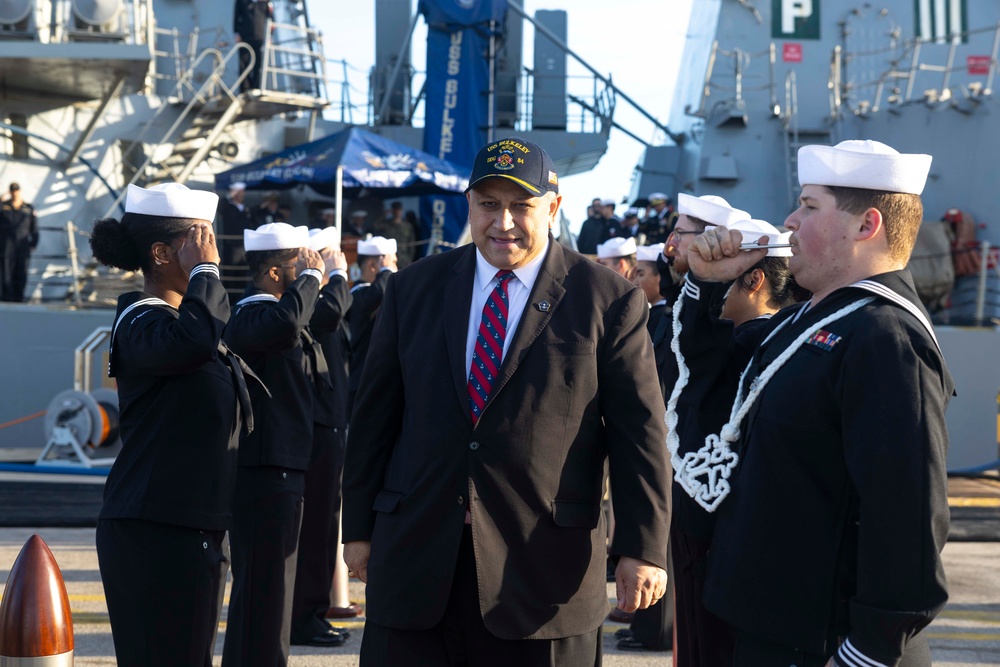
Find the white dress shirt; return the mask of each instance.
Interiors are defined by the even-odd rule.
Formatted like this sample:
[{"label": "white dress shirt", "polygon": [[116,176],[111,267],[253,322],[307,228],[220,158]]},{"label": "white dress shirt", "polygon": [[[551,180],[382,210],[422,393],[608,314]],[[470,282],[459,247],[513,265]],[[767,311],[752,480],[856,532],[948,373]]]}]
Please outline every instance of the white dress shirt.
[{"label": "white dress shirt", "polygon": [[[548,240],[540,253],[525,266],[513,270],[514,277],[507,281],[508,312],[506,333],[503,348],[503,358],[505,359],[511,342],[548,249]],[[497,285],[496,273],[501,270],[489,264],[477,247],[476,252],[476,269],[468,325],[465,364],[468,373],[471,368],[472,360],[482,318],[482,313],[490,294]]]}]

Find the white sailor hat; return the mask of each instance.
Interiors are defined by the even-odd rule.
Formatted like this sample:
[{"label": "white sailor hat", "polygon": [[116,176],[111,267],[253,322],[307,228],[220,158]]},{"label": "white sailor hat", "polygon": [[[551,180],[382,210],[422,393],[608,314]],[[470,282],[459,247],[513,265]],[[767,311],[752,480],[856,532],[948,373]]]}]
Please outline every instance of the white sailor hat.
[{"label": "white sailor hat", "polygon": [[678,193],[678,214],[688,215],[699,219],[713,226],[728,226],[739,220],[748,220],[751,216],[745,211],[733,208],[724,198],[713,195],[705,195],[698,197],[684,193]]},{"label": "white sailor hat", "polygon": [[235,181],[230,184],[229,189],[231,191],[246,190],[247,186],[246,182],[239,181]]},{"label": "white sailor hat", "polygon": [[357,209],[350,214],[350,217],[367,217],[368,214],[366,210],[362,209]]},{"label": "white sailor hat", "polygon": [[332,248],[339,249],[341,238],[340,229],[334,226],[322,228],[309,229],[309,242],[308,247],[314,250],[319,251],[325,248]]},{"label": "white sailor hat", "polygon": [[933,157],[926,154],[902,154],[885,144],[870,140],[847,140],[834,146],[810,145],[801,147],[798,152],[798,176],[800,186],[811,184],[866,189],[919,195],[924,188]]},{"label": "white sailor hat", "polygon": [[638,217],[638,208],[634,207],[629,207],[626,211],[624,215],[625,218]]},{"label": "white sailor hat", "polygon": [[656,262],[660,254],[662,254],[665,245],[663,242],[651,245],[643,246],[638,247],[636,251],[636,259],[639,261]]},{"label": "white sailor hat", "polygon": [[263,224],[255,230],[244,230],[244,247],[247,252],[254,251],[267,251],[309,247],[310,243],[308,226],[294,226],[281,222]]},{"label": "white sailor hat", "polygon": [[125,207],[126,213],[178,218],[213,221],[218,207],[219,196],[211,192],[190,189],[180,183],[163,183],[146,189],[132,184],[128,185]]},{"label": "white sailor hat", "polygon": [[375,236],[367,240],[359,240],[357,246],[357,255],[373,256],[388,255],[397,253],[397,243],[395,239],[389,239],[379,236]]},{"label": "white sailor hat", "polygon": [[616,258],[636,254],[637,250],[636,244],[633,238],[626,238],[616,237],[598,245],[597,248],[597,254],[598,258]]},{"label": "white sailor hat", "polygon": [[[751,219],[738,221],[728,226],[729,229],[740,231],[743,238],[743,243],[756,243],[762,236],[767,236],[769,244],[788,243],[791,232],[782,233],[775,227],[766,221],[757,219]],[[778,257],[788,257],[792,255],[791,248],[772,248],[768,250],[767,256]]]},{"label": "white sailor hat", "polygon": [[648,195],[647,200],[652,204],[660,202],[665,202],[669,200],[669,197],[665,194],[661,192],[653,192]]},{"label": "white sailor hat", "polygon": [[616,201],[610,198],[606,198],[601,200],[601,205],[604,206],[612,206],[612,207],[616,206]]},{"label": "white sailor hat", "polygon": [[335,215],[336,213],[336,208],[330,207],[329,208],[325,208],[321,209],[320,214],[325,216],[326,215]]}]

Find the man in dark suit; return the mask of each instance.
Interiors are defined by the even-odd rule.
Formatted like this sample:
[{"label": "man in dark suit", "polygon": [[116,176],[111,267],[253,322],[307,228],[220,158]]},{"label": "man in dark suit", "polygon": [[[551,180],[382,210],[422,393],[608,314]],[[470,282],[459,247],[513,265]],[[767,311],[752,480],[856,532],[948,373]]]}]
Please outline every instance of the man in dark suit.
[{"label": "man in dark suit", "polygon": [[559,210],[558,180],[547,153],[528,141],[511,137],[483,147],[476,159],[467,195],[473,244],[422,260],[389,279],[351,421],[345,469],[343,530],[346,563],[367,585],[367,619],[361,653],[361,665],[568,665],[575,667],[600,664],[602,622],[608,611],[605,578],[606,530],[600,502],[608,466],[616,495],[617,525],[610,552],[620,559],[616,571],[618,606],[628,612],[657,603],[665,590],[670,470],[664,447],[663,407],[645,325],[648,311],[645,295],[627,281],[555,242],[549,232]]},{"label": "man in dark suit", "polygon": [[241,91],[259,89],[262,83],[260,74],[262,69],[262,48],[267,36],[268,23],[274,16],[272,3],[268,0],[236,0],[234,4],[234,32],[236,43],[243,42],[249,46],[250,50],[240,49],[240,71],[247,69],[250,65],[251,50],[254,58],[253,68],[241,83]]}]

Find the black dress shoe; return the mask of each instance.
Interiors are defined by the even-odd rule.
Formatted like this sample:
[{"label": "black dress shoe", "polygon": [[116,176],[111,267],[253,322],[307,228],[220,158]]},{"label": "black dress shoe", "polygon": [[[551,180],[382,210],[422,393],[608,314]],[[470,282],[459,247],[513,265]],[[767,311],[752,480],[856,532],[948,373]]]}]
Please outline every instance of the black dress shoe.
[{"label": "black dress shoe", "polygon": [[658,649],[647,646],[646,644],[631,637],[620,639],[617,643],[617,649],[625,651],[647,651],[668,650],[666,649]]},{"label": "black dress shoe", "polygon": [[290,642],[292,645],[322,647],[335,647],[343,645],[347,640],[348,636],[331,628],[328,630],[310,638],[293,637]]},{"label": "black dress shoe", "polygon": [[614,633],[614,637],[619,640],[626,639],[631,639],[633,635],[632,630],[628,628],[621,628]]}]

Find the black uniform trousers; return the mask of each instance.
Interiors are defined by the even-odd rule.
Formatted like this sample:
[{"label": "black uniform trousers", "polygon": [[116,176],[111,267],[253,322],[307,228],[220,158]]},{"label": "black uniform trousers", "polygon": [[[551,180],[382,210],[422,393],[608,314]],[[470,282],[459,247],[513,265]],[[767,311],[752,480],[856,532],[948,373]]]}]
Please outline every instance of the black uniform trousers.
[{"label": "black uniform trousers", "polygon": [[[737,631],[736,638],[735,658],[731,664],[735,667],[824,667],[829,660],[829,656],[822,656],[805,652],[764,639],[741,631]],[[921,632],[908,642],[904,653],[898,667],[931,667],[931,656],[926,636]]]},{"label": "black uniform trousers", "polygon": [[[254,59],[254,65],[252,70],[248,73],[246,78],[241,82],[241,91],[247,91],[261,88],[261,77],[263,65],[262,60],[263,56],[262,52],[263,40],[251,40],[245,39],[244,42],[249,46],[253,53]],[[239,54],[241,72],[249,67],[251,59],[250,53],[244,49],[240,49]]]},{"label": "black uniform trousers", "polygon": [[676,522],[671,524],[670,537],[673,570],[672,577],[676,598],[676,611],[674,621],[676,632],[676,642],[674,660],[675,667],[730,667],[733,663],[735,631],[730,625],[707,610],[702,603],[702,594],[706,576],[708,552],[712,540],[699,538],[677,527]]},{"label": "black uniform trousers", "polygon": [[329,625],[324,619],[330,605],[330,595],[337,550],[340,538],[339,526],[340,520],[342,477],[346,443],[344,430],[316,424],[314,430],[311,464],[305,475],[304,505],[298,547],[298,561],[295,578],[291,635],[294,640],[311,638],[325,631]]},{"label": "black uniform trousers", "polygon": [[177,665],[211,667],[229,560],[225,531],[202,531],[197,529],[136,519],[106,519],[98,521],[96,539],[100,570],[106,597],[118,666],[173,667]]},{"label": "black uniform trousers", "polygon": [[273,667],[287,664],[290,642],[291,608],[297,558],[298,535],[301,523],[305,472],[272,466],[240,466],[237,472],[233,509],[233,527],[230,532],[233,577],[222,664],[231,667]]},{"label": "black uniform trousers", "polygon": [[24,295],[27,282],[28,267],[31,253],[31,248],[27,239],[21,240],[0,237],[0,301],[20,303],[24,301]]},{"label": "black uniform trousers", "polygon": [[360,667],[599,667],[602,663],[602,628],[587,634],[555,640],[506,640],[496,637],[486,628],[481,615],[474,553],[470,526],[465,526],[450,597],[442,620],[432,629],[416,631],[395,629],[377,625],[368,620],[365,625],[360,657]]}]

